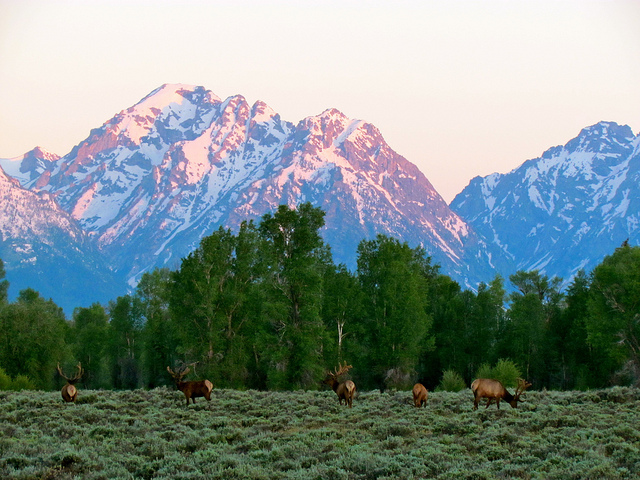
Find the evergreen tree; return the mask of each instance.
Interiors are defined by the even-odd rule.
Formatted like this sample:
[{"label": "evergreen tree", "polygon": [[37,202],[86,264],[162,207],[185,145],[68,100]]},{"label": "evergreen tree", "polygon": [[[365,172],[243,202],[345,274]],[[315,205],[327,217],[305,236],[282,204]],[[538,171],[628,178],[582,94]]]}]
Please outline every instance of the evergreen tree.
[{"label": "evergreen tree", "polygon": [[323,283],[323,302],[322,315],[329,339],[325,344],[325,357],[327,365],[340,363],[344,360],[351,364],[354,357],[359,354],[358,339],[362,333],[359,328],[364,316],[364,296],[359,282],[356,276],[349,272],[345,265],[333,266],[326,268]]},{"label": "evergreen tree", "polygon": [[81,362],[85,372],[82,381],[89,388],[107,388],[111,386],[110,377],[107,373],[106,351],[108,346],[109,318],[103,306],[97,302],[88,307],[79,307],[74,310],[72,334],[74,341],[74,356]]},{"label": "evergreen tree", "polygon": [[63,312],[52,300],[45,300],[34,289],[25,289],[20,292],[16,302],[0,305],[0,367],[12,377],[23,375],[32,380],[37,388],[48,389],[53,387],[55,376],[55,367],[57,362],[62,360],[66,354],[65,335],[66,324]]},{"label": "evergreen tree", "polygon": [[640,247],[631,247],[625,242],[622,247],[616,249],[612,255],[606,257],[593,271],[591,285],[591,296],[588,306],[587,329],[589,343],[603,353],[611,370],[617,370],[619,375],[615,382],[640,384]]},{"label": "evergreen tree", "polygon": [[501,357],[509,358],[522,368],[523,374],[529,380],[540,386],[550,387],[550,373],[557,369],[557,359],[554,358],[549,337],[553,320],[559,314],[562,295],[559,290],[561,279],[556,277],[550,280],[546,275],[542,275],[536,270],[528,272],[519,271],[509,277],[516,290],[509,297],[511,302],[508,314],[509,320],[504,331],[502,342]]},{"label": "evergreen tree", "polygon": [[378,235],[375,240],[361,242],[358,247],[358,276],[366,298],[366,316],[362,331],[365,355],[358,363],[366,385],[380,388],[408,386],[417,375],[416,367],[422,354],[433,349],[434,339],[430,334],[432,319],[427,313],[429,284],[428,276],[431,272],[430,260],[421,248],[411,249],[407,244],[383,235]]},{"label": "evergreen tree", "polygon": [[563,389],[576,388],[580,389],[600,387],[607,384],[608,373],[602,369],[602,362],[598,361],[594,348],[587,343],[587,329],[588,303],[590,295],[590,280],[582,269],[574,278],[567,290],[566,301],[566,306],[562,312],[562,330],[558,335],[556,347],[566,359],[562,382],[557,387]]},{"label": "evergreen tree", "polygon": [[275,213],[263,215],[259,228],[260,234],[268,242],[264,253],[268,263],[268,272],[265,285],[265,300],[262,311],[264,320],[260,341],[262,353],[261,360],[269,387],[280,389],[317,388],[323,373],[322,354],[326,333],[321,316],[323,288],[323,274],[330,261],[330,254],[318,231],[324,224],[324,212],[308,203],[303,203],[296,210],[282,204]]},{"label": "evergreen tree", "polygon": [[141,375],[139,361],[141,348],[142,324],[140,316],[140,308],[136,304],[135,298],[129,295],[119,297],[114,301],[110,301],[108,307],[110,317],[108,351],[111,376],[111,383],[115,389],[133,389],[139,387],[141,382]]},{"label": "evergreen tree", "polygon": [[[506,294],[503,278],[497,274],[488,285],[483,283],[479,285],[476,297],[476,303],[474,331],[472,336],[475,347],[471,355],[471,371],[475,370],[483,363],[495,363],[499,358],[497,350],[497,340],[500,333],[504,328],[506,319],[506,311],[505,304]],[[469,382],[474,380],[468,377]]]},{"label": "evergreen tree", "polygon": [[166,367],[174,364],[174,353],[176,346],[175,335],[170,321],[169,310],[169,293],[171,272],[167,268],[163,268],[144,273],[136,288],[135,294],[136,302],[140,310],[141,319],[143,324],[142,331],[143,344],[142,349],[142,360],[144,384],[150,389],[160,385],[166,385],[169,381],[167,374]]},{"label": "evergreen tree", "polygon": [[222,228],[202,240],[199,248],[183,260],[180,270],[174,273],[170,291],[170,310],[181,353],[187,363],[197,361],[201,363],[202,371],[215,385],[235,388],[246,386],[249,381],[249,365],[252,360],[251,345],[246,332],[253,332],[257,327],[249,322],[255,322],[259,295],[257,287],[263,275],[260,271],[263,261],[259,251],[259,239],[254,223],[243,223],[237,236]]},{"label": "evergreen tree", "polygon": [[0,305],[6,304],[8,301],[8,294],[9,282],[5,279],[6,273],[2,259],[0,259]]}]

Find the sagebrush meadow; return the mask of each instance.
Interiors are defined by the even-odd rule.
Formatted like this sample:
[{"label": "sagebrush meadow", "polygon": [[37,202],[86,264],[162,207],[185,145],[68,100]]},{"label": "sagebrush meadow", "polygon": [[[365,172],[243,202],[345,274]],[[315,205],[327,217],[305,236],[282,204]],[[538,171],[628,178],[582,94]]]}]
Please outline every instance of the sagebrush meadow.
[{"label": "sagebrush meadow", "polygon": [[380,479],[389,478],[496,479],[608,479],[637,478],[640,473],[639,388],[620,387],[582,392],[530,391],[516,410],[503,403],[499,411],[493,406],[473,411],[473,395],[469,389],[456,393],[431,391],[425,408],[414,408],[411,391],[379,392],[359,392],[351,409],[339,404],[334,391],[271,392],[248,390],[213,389],[210,403],[201,398],[187,409],[182,392],[164,387],[151,390],[115,391],[81,390],[76,403],[64,403],[59,392],[25,391],[0,393],[0,477],[20,479],[96,479],[119,478],[190,479],[208,478],[279,479]]}]

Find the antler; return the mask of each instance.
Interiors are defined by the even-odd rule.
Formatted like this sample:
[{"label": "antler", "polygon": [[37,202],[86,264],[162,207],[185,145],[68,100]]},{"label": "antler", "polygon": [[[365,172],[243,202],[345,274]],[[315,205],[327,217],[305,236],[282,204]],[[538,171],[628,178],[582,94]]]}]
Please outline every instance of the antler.
[{"label": "antler", "polygon": [[339,364],[336,368],[334,372],[330,372],[329,374],[335,378],[336,378],[348,372],[352,367],[352,365],[347,365],[347,363],[345,360],[344,365],[340,365],[340,362]]},{"label": "antler", "polygon": [[182,379],[185,375],[189,373],[190,369],[188,367],[184,367],[184,366],[178,369],[177,368],[175,372],[168,366],[167,365],[167,370],[174,379],[178,379],[178,380]]},{"label": "antler", "polygon": [[526,389],[532,385],[532,384],[521,378],[520,377],[517,381],[517,386],[515,394],[518,397],[523,394]]},{"label": "antler", "polygon": [[78,365],[75,367],[79,370],[78,371],[75,376],[74,376],[70,378],[65,375],[61,369],[61,368],[58,362],[57,366],[57,369],[59,374],[70,383],[78,381],[83,375],[84,374],[84,370],[82,369],[81,362],[78,362]]},{"label": "antler", "polygon": [[167,365],[167,370],[170,374],[173,377],[179,380],[180,380],[190,372],[192,365],[195,369],[195,365],[199,362],[192,362],[194,363],[186,364],[182,364],[182,366],[178,367],[175,372],[168,366]]}]

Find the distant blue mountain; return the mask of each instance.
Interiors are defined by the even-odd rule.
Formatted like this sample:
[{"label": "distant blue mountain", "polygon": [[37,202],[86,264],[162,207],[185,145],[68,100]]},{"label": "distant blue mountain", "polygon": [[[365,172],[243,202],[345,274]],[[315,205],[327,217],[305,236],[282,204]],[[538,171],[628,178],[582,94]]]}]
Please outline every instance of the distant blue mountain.
[{"label": "distant blue mountain", "polygon": [[538,270],[550,276],[558,276],[568,281],[581,269],[589,272],[627,239],[632,246],[640,244],[640,137],[634,135],[629,127],[610,122],[601,122],[583,130],[565,145],[550,148],[539,158],[529,160],[510,172],[474,178],[464,190],[456,196],[450,205],[487,242],[500,249],[509,262],[501,266],[502,274],[507,275],[519,270]]}]

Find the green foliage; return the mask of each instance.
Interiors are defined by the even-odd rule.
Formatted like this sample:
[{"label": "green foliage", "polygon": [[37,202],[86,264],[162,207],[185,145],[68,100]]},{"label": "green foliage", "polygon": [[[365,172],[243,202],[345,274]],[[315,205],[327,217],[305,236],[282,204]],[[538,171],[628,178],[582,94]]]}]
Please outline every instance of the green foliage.
[{"label": "green foliage", "polygon": [[20,292],[18,300],[14,303],[0,304],[0,368],[12,376],[24,375],[30,378],[38,388],[52,388],[56,362],[60,360],[64,352],[64,339],[66,326],[63,313],[52,301],[43,299],[38,293],[31,289],[27,289]]},{"label": "green foliage", "polygon": [[103,306],[98,303],[94,303],[88,308],[80,307],[75,309],[73,316],[73,324],[72,335],[74,343],[74,357],[81,362],[86,373],[83,378],[83,384],[89,388],[106,388],[111,386],[106,354],[109,342],[109,317]]},{"label": "green foliage", "polygon": [[10,389],[15,391],[26,390],[36,390],[36,386],[30,378],[25,375],[17,375],[13,380]]},{"label": "green foliage", "polygon": [[620,372],[623,367],[629,382],[640,384],[640,247],[632,247],[626,244],[616,250],[613,255],[607,257],[593,270],[591,294],[588,304],[587,329],[589,343],[604,354],[612,371]]},{"label": "green foliage", "polygon": [[511,302],[507,319],[500,334],[499,356],[510,358],[523,367],[523,375],[530,381],[537,385],[549,385],[550,375],[557,369],[566,368],[562,356],[557,357],[557,348],[561,347],[555,340],[557,333],[554,329],[560,325],[556,320],[560,317],[563,297],[559,289],[561,282],[560,278],[549,279],[546,275],[542,275],[536,270],[528,272],[519,271],[509,277],[516,290],[508,296]]},{"label": "green foliage", "polygon": [[170,320],[169,307],[169,291],[171,272],[166,268],[144,273],[136,288],[135,295],[136,303],[140,311],[141,320],[143,324],[142,331],[141,364],[143,383],[150,388],[167,384],[166,367],[173,364],[173,353],[176,347],[175,333]]},{"label": "green foliage", "polygon": [[33,381],[29,379],[26,375],[18,375],[13,379],[0,367],[0,391],[12,391],[31,390],[35,390],[36,386]]},{"label": "green foliage", "polygon": [[395,387],[384,383],[391,371],[395,371],[394,377],[401,378],[414,372],[422,355],[433,349],[434,339],[430,334],[432,319],[427,311],[428,303],[429,277],[431,273],[430,260],[421,248],[411,249],[407,244],[386,236],[378,235],[375,240],[361,242],[358,248],[358,275],[366,301],[364,306],[366,314],[363,320],[362,336],[366,349],[359,365],[367,388]]},{"label": "green foliage", "polygon": [[142,340],[142,330],[141,309],[136,298],[129,295],[125,295],[110,302],[108,307],[110,319],[109,328],[109,336],[107,350],[112,387],[119,389],[124,388],[132,389],[141,386],[141,374],[138,360],[141,354]]},{"label": "green foliage", "polygon": [[7,390],[11,390],[12,380],[10,376],[0,367],[0,391]]},{"label": "green foliage", "polygon": [[0,258],[0,305],[7,303],[8,299],[8,294],[9,282],[5,279],[6,273],[3,262]]},{"label": "green foliage", "polygon": [[268,273],[265,277],[265,295],[262,309],[264,322],[260,340],[262,349],[260,360],[265,372],[269,388],[289,389],[306,388],[317,388],[323,374],[322,353],[326,333],[321,315],[324,271],[331,264],[329,251],[322,240],[319,230],[324,224],[324,212],[308,203],[303,203],[296,209],[291,209],[286,205],[281,205],[273,215],[267,214],[263,216],[259,228],[260,233],[266,242],[264,251],[268,266]]},{"label": "green foliage", "polygon": [[517,380],[522,377],[521,371],[514,362],[508,359],[500,359],[493,368],[487,363],[481,365],[476,373],[476,378],[486,378],[498,380],[506,387],[517,387]]},{"label": "green foliage", "polygon": [[23,290],[15,302],[7,302],[3,265],[0,261],[0,367],[10,376],[26,376],[38,389],[60,388],[62,381],[54,372],[57,361],[67,369],[81,361],[85,371],[81,388],[129,388],[172,384],[165,367],[196,363],[191,379],[209,378],[216,387],[246,389],[318,389],[324,373],[344,361],[354,366],[350,373],[360,389],[407,389],[417,380],[432,389],[442,381],[442,372],[455,371],[469,384],[481,368],[481,376],[496,377],[513,386],[515,364],[537,388],[557,389],[588,388],[640,382],[639,344],[640,248],[622,245],[588,276],[581,271],[564,294],[558,278],[550,279],[536,271],[519,271],[509,277],[514,290],[507,296],[503,279],[498,275],[488,284],[480,283],[476,293],[463,288],[433,265],[424,250],[383,235],[359,243],[357,272],[333,264],[331,253],[320,235],[325,213],[306,202],[293,209],[285,205],[264,216],[259,225],[243,221],[237,233],[221,228],[201,240],[199,247],[182,260],[179,270],[158,269],[144,274],[134,293],[75,311],[71,322],[66,321],[60,308],[31,289]]},{"label": "green foliage", "polygon": [[442,378],[435,391],[454,392],[458,392],[462,390],[468,388],[464,380],[461,375],[456,372],[452,370],[444,370]]}]

